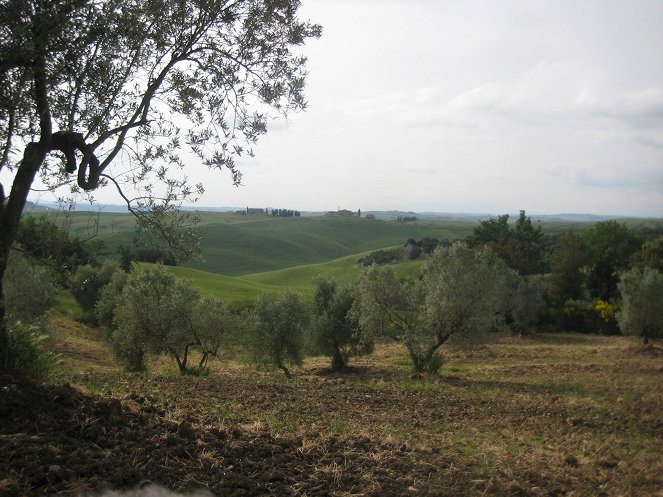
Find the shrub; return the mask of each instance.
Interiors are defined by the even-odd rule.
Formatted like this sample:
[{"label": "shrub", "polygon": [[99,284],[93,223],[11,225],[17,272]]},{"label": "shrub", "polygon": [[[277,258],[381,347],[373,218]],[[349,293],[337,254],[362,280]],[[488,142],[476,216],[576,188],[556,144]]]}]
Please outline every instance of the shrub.
[{"label": "shrub", "polygon": [[113,261],[107,260],[100,266],[85,265],[80,267],[76,272],[72,280],[72,286],[71,290],[76,300],[84,311],[86,320],[97,324],[97,319],[95,313],[95,307],[100,297],[102,289],[110,282],[115,272],[121,272],[117,263]]},{"label": "shrub", "polygon": [[45,379],[52,370],[59,362],[58,356],[51,351],[45,350],[44,346],[48,336],[43,331],[43,327],[36,324],[26,324],[18,321],[8,324],[9,349],[14,359],[14,367],[16,371],[30,378],[41,380]]},{"label": "shrub", "polygon": [[16,250],[12,250],[3,283],[3,289],[8,322],[20,321],[29,324],[39,321],[55,302],[55,288],[50,279],[47,271],[42,267],[29,264],[25,257]]}]

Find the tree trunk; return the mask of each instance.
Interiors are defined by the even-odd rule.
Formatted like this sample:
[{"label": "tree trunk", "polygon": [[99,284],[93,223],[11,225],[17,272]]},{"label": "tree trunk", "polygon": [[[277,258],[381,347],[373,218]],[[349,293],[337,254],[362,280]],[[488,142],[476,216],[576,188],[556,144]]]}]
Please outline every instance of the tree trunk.
[{"label": "tree trunk", "polygon": [[346,365],[345,360],[341,351],[337,343],[334,343],[334,348],[331,365],[333,371],[337,372],[343,370]]},{"label": "tree trunk", "polygon": [[644,345],[648,345],[649,343],[649,338],[645,333],[643,336],[643,343]]},{"label": "tree trunk", "polygon": [[36,174],[45,159],[48,149],[48,139],[35,143],[30,143],[26,146],[23,158],[16,173],[9,198],[5,200],[4,191],[0,184],[0,371],[13,371],[15,360],[9,348],[9,337],[6,319],[6,307],[2,287],[7,267],[10,250],[15,238],[28,195]]},{"label": "tree trunk", "polygon": [[201,359],[199,363],[199,368],[201,369],[205,368],[207,363],[208,357],[208,352],[203,350]]},{"label": "tree trunk", "polygon": [[292,375],[288,368],[284,365],[282,364],[278,364],[279,369],[281,369],[284,373],[287,378],[290,379],[292,378]]}]

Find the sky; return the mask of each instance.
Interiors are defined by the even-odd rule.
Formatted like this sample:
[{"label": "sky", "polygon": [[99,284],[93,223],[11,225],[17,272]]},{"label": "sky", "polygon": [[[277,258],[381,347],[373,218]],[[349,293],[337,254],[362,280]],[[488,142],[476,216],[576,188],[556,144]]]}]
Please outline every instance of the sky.
[{"label": "sky", "polygon": [[[268,207],[323,211],[341,209],[495,213],[514,213],[521,209],[533,214],[577,213],[663,217],[663,0],[302,0],[300,17],[323,25],[322,38],[309,41],[303,52],[308,57],[307,110],[270,123],[268,134],[260,139],[253,159],[240,159],[244,186],[234,187],[228,174],[194,170],[190,179],[204,181],[207,190],[198,205]],[[96,196],[102,201],[119,200],[103,192]]]}]

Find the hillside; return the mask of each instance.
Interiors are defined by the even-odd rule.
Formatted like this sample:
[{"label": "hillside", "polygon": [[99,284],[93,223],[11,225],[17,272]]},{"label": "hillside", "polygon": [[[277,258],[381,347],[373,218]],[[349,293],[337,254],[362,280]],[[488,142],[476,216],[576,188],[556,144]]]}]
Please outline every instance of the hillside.
[{"label": "hillside", "polygon": [[[281,218],[259,215],[242,215],[226,212],[198,212],[203,236],[201,241],[202,259],[184,265],[187,267],[229,276],[239,276],[279,270],[297,266],[321,263],[378,249],[400,245],[410,238],[420,240],[425,237],[449,240],[465,238],[477,225],[477,220],[461,219],[420,219],[415,222],[401,223],[386,220],[351,217],[301,217]],[[117,257],[119,245],[130,245],[134,236],[135,220],[131,214],[110,212],[98,213],[77,211],[70,213],[68,217],[56,212],[47,213],[57,222],[68,225],[71,234],[85,239],[94,237],[104,243],[104,256]],[[570,231],[579,232],[591,228],[595,223],[555,219],[538,223],[546,234],[558,234]],[[632,229],[661,226],[661,220],[632,219],[623,221]]]},{"label": "hillside", "polygon": [[[218,212],[200,212],[200,226],[204,233],[201,242],[203,254],[201,259],[184,266],[230,276],[236,276],[282,269],[308,264],[320,263],[368,251],[402,244],[409,238],[420,239],[427,236],[441,240],[463,238],[472,231],[476,223],[469,221],[446,220],[442,221],[419,221],[415,223],[398,223],[381,220],[371,220],[355,217],[303,217],[281,218],[257,215],[242,215]],[[103,242],[107,254],[114,258],[120,245],[131,243],[135,222],[130,214],[109,213],[95,214],[87,212],[73,212],[70,218],[71,231],[74,235],[86,238],[96,233],[96,237]]]},{"label": "hillside", "polygon": [[[353,283],[357,281],[362,267],[357,261],[363,254],[355,254],[323,263],[302,265],[272,271],[260,272],[238,276],[227,276],[183,266],[169,268],[177,277],[188,279],[202,294],[211,294],[230,301],[241,302],[255,297],[263,291],[270,291],[279,292],[286,288],[294,289],[305,294],[311,292],[314,278],[320,276],[342,283]],[[398,277],[412,278],[417,274],[424,260],[401,262],[392,266]]]}]

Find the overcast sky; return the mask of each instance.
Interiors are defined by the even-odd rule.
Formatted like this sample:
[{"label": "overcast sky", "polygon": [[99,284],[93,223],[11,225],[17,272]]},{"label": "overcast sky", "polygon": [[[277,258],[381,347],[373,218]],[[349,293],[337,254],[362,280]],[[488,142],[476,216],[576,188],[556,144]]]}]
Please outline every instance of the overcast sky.
[{"label": "overcast sky", "polygon": [[565,212],[663,217],[663,0],[302,0],[301,16],[323,25],[323,38],[309,42],[304,51],[309,58],[308,111],[271,124],[268,135],[260,139],[254,160],[240,160],[245,186],[233,188],[229,175],[216,173],[205,180],[207,191],[200,206],[266,206],[304,210],[361,209],[505,213],[524,209],[533,215]]}]

